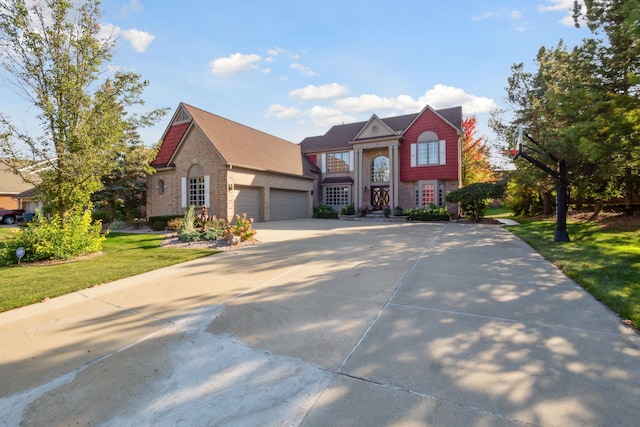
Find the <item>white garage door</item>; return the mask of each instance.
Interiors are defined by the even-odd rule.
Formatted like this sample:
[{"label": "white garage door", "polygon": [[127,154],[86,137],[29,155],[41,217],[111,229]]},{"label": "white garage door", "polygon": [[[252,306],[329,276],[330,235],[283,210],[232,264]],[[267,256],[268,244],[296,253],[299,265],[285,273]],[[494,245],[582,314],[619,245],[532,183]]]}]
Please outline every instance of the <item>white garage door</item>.
[{"label": "white garage door", "polygon": [[274,221],[281,220],[307,218],[307,193],[303,191],[299,191],[278,189],[271,189],[270,194],[270,220]]},{"label": "white garage door", "polygon": [[248,218],[253,218],[255,222],[262,222],[261,207],[261,188],[236,186],[234,190],[234,214],[242,215],[242,213],[246,213]]}]

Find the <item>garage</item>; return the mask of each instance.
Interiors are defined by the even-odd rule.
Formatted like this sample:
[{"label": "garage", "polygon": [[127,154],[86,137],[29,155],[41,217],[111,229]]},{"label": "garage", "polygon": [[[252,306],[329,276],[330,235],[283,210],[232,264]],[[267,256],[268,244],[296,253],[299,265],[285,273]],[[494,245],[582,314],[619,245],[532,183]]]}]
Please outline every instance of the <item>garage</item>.
[{"label": "garage", "polygon": [[261,199],[261,188],[253,187],[243,187],[237,186],[234,190],[234,214],[242,215],[242,213],[246,213],[248,218],[253,218],[255,222],[260,222],[263,220],[261,206],[262,206]]},{"label": "garage", "polygon": [[278,189],[274,189],[272,188],[270,192],[270,221],[307,218],[307,213],[308,199],[307,192],[301,191]]}]

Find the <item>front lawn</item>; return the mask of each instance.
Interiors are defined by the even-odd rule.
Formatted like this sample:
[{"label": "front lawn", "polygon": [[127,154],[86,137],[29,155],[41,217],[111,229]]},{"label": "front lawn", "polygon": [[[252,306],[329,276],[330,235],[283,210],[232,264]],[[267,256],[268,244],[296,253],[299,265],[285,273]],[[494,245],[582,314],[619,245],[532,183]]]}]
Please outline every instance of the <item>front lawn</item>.
[{"label": "front lawn", "polygon": [[[52,265],[24,265],[0,268],[0,312],[27,305],[82,289],[179,263],[207,256],[219,252],[211,249],[172,249],[159,247],[165,235],[147,234],[111,233],[103,244],[103,254],[84,260]],[[11,236],[11,229],[1,228],[0,233],[0,244]]]},{"label": "front lawn", "polygon": [[640,223],[639,219],[629,220],[623,216],[602,222],[569,221],[567,227],[571,242],[562,243],[554,242],[555,220],[525,220],[519,225],[507,228],[526,242],[561,269],[604,304],[613,310],[624,320],[630,320],[636,329],[640,331]]}]

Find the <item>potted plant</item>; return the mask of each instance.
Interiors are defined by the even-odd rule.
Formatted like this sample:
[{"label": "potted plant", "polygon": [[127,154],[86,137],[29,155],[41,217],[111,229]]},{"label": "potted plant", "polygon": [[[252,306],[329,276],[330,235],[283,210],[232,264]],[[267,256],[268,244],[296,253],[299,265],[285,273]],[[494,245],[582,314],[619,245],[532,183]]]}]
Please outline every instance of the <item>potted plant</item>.
[{"label": "potted plant", "polygon": [[382,210],[385,217],[389,217],[391,213],[391,210],[389,206],[387,205],[385,205]]},{"label": "potted plant", "polygon": [[359,208],[359,212],[360,216],[366,216],[367,213],[369,209],[370,208],[366,205],[361,205]]}]

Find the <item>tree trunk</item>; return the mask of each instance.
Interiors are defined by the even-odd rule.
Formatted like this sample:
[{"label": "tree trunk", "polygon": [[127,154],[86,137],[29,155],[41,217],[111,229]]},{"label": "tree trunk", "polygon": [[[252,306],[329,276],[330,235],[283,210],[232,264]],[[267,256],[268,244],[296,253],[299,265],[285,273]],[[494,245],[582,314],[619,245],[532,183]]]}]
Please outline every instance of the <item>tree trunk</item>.
[{"label": "tree trunk", "polygon": [[549,216],[553,214],[554,200],[553,195],[551,190],[547,190],[542,192],[541,191],[541,196],[543,208],[543,215],[545,216]]},{"label": "tree trunk", "polygon": [[627,167],[625,170],[625,206],[624,211],[627,216],[633,216],[633,184],[631,168]]}]

